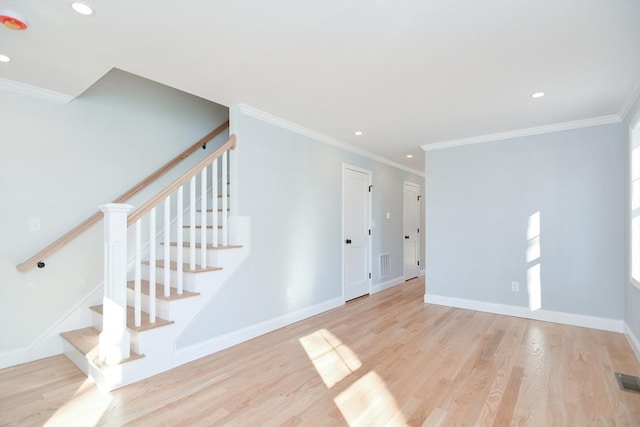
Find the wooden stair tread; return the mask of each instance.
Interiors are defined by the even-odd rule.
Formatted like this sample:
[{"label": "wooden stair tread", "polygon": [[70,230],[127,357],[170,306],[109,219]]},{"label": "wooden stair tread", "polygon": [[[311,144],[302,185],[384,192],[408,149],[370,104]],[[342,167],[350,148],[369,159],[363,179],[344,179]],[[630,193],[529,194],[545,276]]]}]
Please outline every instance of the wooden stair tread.
[{"label": "wooden stair tread", "polygon": [[[141,327],[135,327],[134,307],[127,306],[127,328],[131,330],[139,332],[156,328],[169,325],[175,323],[172,321],[166,320],[156,316],[156,323],[149,323],[149,314],[143,311],[141,313]],[[90,309],[102,315],[103,313],[103,305],[91,306]]]},{"label": "wooden stair tread", "polygon": [[[194,228],[199,229],[203,228],[202,227],[201,225],[195,225]],[[192,226],[189,225],[183,225],[183,228],[188,229]],[[206,228],[209,229],[213,229],[213,226],[209,225],[207,225]],[[222,229],[222,226],[220,225],[217,226],[218,229]]]},{"label": "wooden stair tread", "polygon": [[[211,244],[207,244],[207,249],[216,249],[220,250],[233,249],[238,249],[242,248],[242,245],[219,245],[215,246]],[[185,247],[189,248],[190,246],[190,242],[183,242],[183,247]],[[196,243],[195,247],[198,249],[202,248],[201,247],[201,243]],[[172,242],[171,241],[170,246],[177,246],[177,242]],[[161,245],[164,245],[164,242],[161,242]]]},{"label": "wooden stair tread", "polygon": [[[188,263],[183,263],[183,271],[186,272],[196,273],[222,270],[222,267],[215,267],[211,266],[203,268],[196,264],[196,268],[192,271]],[[177,270],[177,263],[174,261],[170,261],[170,270]],[[159,259],[156,263],[156,267],[164,268],[164,261]],[[142,264],[149,265],[149,261],[144,261]]]},{"label": "wooden stair tread", "polygon": [[[165,298],[164,293],[164,285],[157,282],[155,286],[156,290],[156,298],[161,300],[168,301],[178,300],[181,299],[198,296],[200,295],[199,293],[191,292],[184,290],[182,294],[178,294],[176,288],[170,286],[170,296]],[[141,292],[146,295],[149,295],[149,280],[141,280]],[[127,287],[132,290],[134,290],[135,284],[133,280],[127,282]]]},{"label": "wooden stair tread", "polygon": [[[60,334],[65,340],[88,359],[99,366],[103,365],[98,361],[99,351],[99,337],[100,331],[92,327],[89,327],[65,332]],[[120,362],[120,364],[145,357],[144,355],[130,351],[130,357]]]}]

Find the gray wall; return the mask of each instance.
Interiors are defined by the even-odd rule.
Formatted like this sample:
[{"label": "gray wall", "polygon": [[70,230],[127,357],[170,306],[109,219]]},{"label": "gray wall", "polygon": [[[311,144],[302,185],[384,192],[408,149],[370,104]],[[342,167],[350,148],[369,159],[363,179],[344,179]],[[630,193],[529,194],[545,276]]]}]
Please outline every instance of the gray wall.
[{"label": "gray wall", "polygon": [[[403,276],[402,255],[403,246],[402,215],[403,180],[423,185],[423,178],[318,141],[273,124],[240,113],[237,122],[239,143],[235,153],[238,157],[239,177],[239,215],[251,216],[252,226],[252,252],[249,259],[188,330],[177,345],[182,347],[342,296],[341,259],[341,210],[342,166],[343,162],[373,171],[373,216],[376,226],[373,235],[373,285],[390,279],[379,279],[377,259],[380,253],[391,253],[391,279]],[[292,297],[287,298],[287,288],[292,288]],[[391,212],[391,219],[385,219],[386,212]]]},{"label": "gray wall", "polygon": [[[640,340],[640,291],[629,279],[626,284],[626,304],[625,321],[632,331],[636,338]],[[629,161],[632,149],[638,147],[630,145],[632,142],[630,137],[627,133],[630,127],[635,123],[632,122],[640,116],[640,98],[638,98],[628,114],[624,123],[625,139],[626,143],[628,140],[627,163],[627,173],[629,173]],[[627,262],[625,272],[630,279],[630,268],[629,264],[630,256],[630,246],[628,238],[627,240],[627,255],[625,259]],[[629,186],[627,182],[626,190],[629,191]],[[629,227],[629,220],[627,219],[627,227]],[[627,209],[629,209],[629,204],[627,204]],[[630,233],[627,235],[629,239]]]},{"label": "gray wall", "polygon": [[[0,92],[0,250],[0,351],[18,349],[31,344],[55,322],[101,283],[103,278],[102,225],[98,224],[46,261],[47,267],[41,270],[36,268],[27,273],[17,272],[16,265],[30,257],[96,211],[99,204],[111,201],[228,118],[227,108],[118,70],[113,70],[70,104],[63,105],[7,91]],[[29,217],[41,217],[41,232],[27,232]],[[201,150],[174,172],[173,176],[212,150]],[[172,176],[167,176],[145,193],[147,197],[168,183]],[[212,146],[228,138],[222,134]],[[133,205],[139,205],[142,198],[133,199]]]},{"label": "gray wall", "polygon": [[[579,129],[426,152],[427,199],[426,292],[430,294],[518,306],[528,307],[527,270],[533,264],[527,262],[527,227],[530,216],[539,211],[541,220],[540,243],[541,295],[543,309],[616,319],[622,319],[625,311],[625,220],[625,176],[626,146],[621,123]],[[511,281],[520,281],[520,293],[511,292]]]}]

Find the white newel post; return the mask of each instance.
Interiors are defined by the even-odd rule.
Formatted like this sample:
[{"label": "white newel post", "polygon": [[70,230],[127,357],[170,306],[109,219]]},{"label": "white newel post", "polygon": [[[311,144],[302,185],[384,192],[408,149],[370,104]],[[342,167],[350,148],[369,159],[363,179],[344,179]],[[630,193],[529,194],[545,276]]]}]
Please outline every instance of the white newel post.
[{"label": "white newel post", "polygon": [[110,203],[98,206],[104,213],[104,286],[103,309],[103,329],[99,337],[99,357],[102,362],[108,364],[115,364],[130,356],[130,337],[126,327],[127,293],[127,215],[133,206],[125,204]]}]

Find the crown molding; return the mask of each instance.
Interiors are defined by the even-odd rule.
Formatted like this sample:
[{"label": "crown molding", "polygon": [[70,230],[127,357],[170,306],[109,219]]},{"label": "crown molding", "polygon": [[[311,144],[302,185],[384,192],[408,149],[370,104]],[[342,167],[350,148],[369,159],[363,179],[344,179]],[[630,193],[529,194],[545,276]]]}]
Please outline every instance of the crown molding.
[{"label": "crown molding", "polygon": [[420,145],[424,151],[430,151],[454,147],[514,138],[569,130],[600,125],[623,122],[619,115],[608,115],[587,119],[528,128],[511,131],[466,138],[441,142]]},{"label": "crown molding", "polygon": [[62,104],[67,104],[72,101],[75,97],[47,89],[42,88],[24,83],[3,78],[0,78],[0,90],[5,90],[41,99]]},{"label": "crown molding", "polygon": [[275,125],[318,141],[341,149],[361,156],[422,177],[426,177],[424,173],[392,161],[381,156],[320,133],[265,112],[245,104],[237,104],[238,111],[246,115]]},{"label": "crown molding", "polygon": [[640,97],[640,80],[639,78],[630,94],[626,101],[623,105],[619,113],[619,117],[626,121],[629,118],[627,117],[636,101],[638,101]]}]

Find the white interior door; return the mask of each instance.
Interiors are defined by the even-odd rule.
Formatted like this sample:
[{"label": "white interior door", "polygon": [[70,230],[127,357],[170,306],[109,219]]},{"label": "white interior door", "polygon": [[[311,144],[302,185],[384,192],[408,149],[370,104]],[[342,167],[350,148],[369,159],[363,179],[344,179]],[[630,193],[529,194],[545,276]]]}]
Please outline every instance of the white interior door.
[{"label": "white interior door", "polygon": [[371,172],[344,165],[343,170],[343,286],[345,302],[370,293],[370,271],[371,260],[370,249],[370,192]]},{"label": "white interior door", "polygon": [[420,266],[419,268],[420,249],[420,185],[408,182],[404,182],[404,189],[403,203],[404,241],[404,277],[406,281],[419,275]]}]

